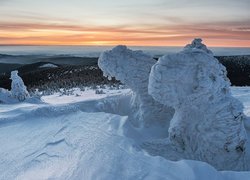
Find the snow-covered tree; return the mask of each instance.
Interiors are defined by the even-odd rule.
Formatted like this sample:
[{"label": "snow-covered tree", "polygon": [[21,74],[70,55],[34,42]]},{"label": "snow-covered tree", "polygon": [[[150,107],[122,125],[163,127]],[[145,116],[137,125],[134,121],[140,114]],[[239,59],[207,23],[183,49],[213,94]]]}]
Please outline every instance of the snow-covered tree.
[{"label": "snow-covered tree", "polygon": [[244,170],[248,168],[245,159],[245,151],[247,138],[244,126],[245,115],[243,113],[243,104],[232,96],[229,88],[230,83],[226,75],[226,70],[224,66],[220,64],[210,51],[201,43],[201,39],[195,39],[191,45],[187,45],[182,52],[171,54],[161,57],[157,63],[152,68],[149,79],[149,94],[156,100],[161,103],[174,108],[175,112],[174,116],[170,123],[169,134],[170,141],[176,149],[183,153],[184,157],[191,159],[201,160],[209,163],[220,170]]},{"label": "snow-covered tree", "polygon": [[129,49],[125,46],[119,45],[111,50],[103,52],[100,57],[98,61],[98,65],[103,72],[105,77],[106,76],[110,78],[114,77],[132,89],[133,95],[131,101],[131,113],[129,114],[129,118],[135,127],[149,127],[154,124],[160,125],[162,127],[166,127],[166,125],[168,129],[170,119],[172,118],[174,111],[173,109],[159,103],[152,98],[148,93],[148,81],[149,75],[151,68],[156,62],[151,56],[146,54],[141,51],[133,51]]},{"label": "snow-covered tree", "polygon": [[30,97],[30,96],[23,81],[19,75],[18,77],[18,71],[12,71],[11,73],[11,77],[10,79],[12,80],[11,87],[11,91],[12,97],[19,100],[19,101],[23,101],[29,97]]}]

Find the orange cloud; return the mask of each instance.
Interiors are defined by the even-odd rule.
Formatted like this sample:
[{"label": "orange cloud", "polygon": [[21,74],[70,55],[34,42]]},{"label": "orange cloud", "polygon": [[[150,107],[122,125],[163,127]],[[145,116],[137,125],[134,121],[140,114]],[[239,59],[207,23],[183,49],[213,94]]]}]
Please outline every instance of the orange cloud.
[{"label": "orange cloud", "polygon": [[205,39],[206,43],[210,46],[239,47],[250,47],[250,35],[249,26],[240,26],[237,24],[223,24],[223,27],[219,24],[202,24],[167,26],[158,26],[150,27],[150,25],[141,25],[137,27],[126,26],[102,27],[97,27],[95,26],[89,27],[74,25],[55,24],[15,23],[0,22],[0,44],[9,44],[44,45],[110,45],[123,44],[130,45],[153,46],[182,46],[195,37],[201,37]]}]

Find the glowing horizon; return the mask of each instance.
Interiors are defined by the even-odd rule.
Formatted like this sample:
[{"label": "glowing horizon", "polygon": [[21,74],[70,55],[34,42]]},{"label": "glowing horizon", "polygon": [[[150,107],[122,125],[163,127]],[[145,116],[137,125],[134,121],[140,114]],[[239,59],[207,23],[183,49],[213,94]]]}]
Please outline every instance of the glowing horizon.
[{"label": "glowing horizon", "polygon": [[192,0],[179,0],[178,2],[169,0],[139,0],[135,2],[131,0],[125,2],[118,0],[108,0],[104,2],[99,2],[95,0],[91,2],[76,0],[70,2],[63,0],[55,0],[52,2],[48,0],[39,1],[25,0],[0,0],[0,44],[17,45],[112,45],[123,44],[131,46],[182,46],[194,38],[199,37],[203,38],[207,45],[215,47],[250,47],[250,2],[247,0],[221,0],[219,3],[214,0],[206,0],[199,2]]}]

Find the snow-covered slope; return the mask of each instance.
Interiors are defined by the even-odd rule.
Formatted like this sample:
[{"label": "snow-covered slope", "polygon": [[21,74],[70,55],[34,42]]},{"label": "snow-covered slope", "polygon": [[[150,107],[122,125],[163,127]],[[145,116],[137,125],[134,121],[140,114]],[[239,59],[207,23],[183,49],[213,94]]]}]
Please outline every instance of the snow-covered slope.
[{"label": "snow-covered slope", "polygon": [[[140,134],[136,134],[136,129],[127,122],[127,116],[105,113],[99,105],[111,98],[116,99],[120,96],[116,92],[115,96],[92,94],[95,98],[89,100],[86,98],[81,101],[75,102],[70,102],[65,99],[54,96],[54,101],[58,101],[62,100],[65,102],[56,104],[40,103],[30,103],[24,102],[19,104],[5,105],[0,105],[0,142],[1,146],[0,151],[0,179],[6,180],[13,179],[35,180],[44,179],[87,179],[146,179],[151,180],[156,179],[191,180],[195,179],[200,180],[210,179],[217,180],[231,180],[235,179],[248,180],[250,176],[250,172],[220,172],[216,170],[211,166],[203,162],[184,160],[174,162],[159,156],[152,156],[141,149],[140,142]],[[237,98],[244,101],[246,105],[250,103],[250,99],[244,99],[245,95],[250,93],[250,88],[234,88],[233,91]],[[246,106],[245,112],[250,112],[249,107]],[[128,92],[126,91],[120,91],[121,95]],[[49,100],[49,98],[43,97],[44,101]],[[84,91],[81,96],[85,96]]]}]

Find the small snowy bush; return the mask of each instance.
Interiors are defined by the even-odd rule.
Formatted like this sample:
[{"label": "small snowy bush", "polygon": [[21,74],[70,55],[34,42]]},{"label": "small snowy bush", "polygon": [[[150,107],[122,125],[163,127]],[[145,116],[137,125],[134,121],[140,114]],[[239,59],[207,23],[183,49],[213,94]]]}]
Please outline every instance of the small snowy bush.
[{"label": "small snowy bush", "polygon": [[97,89],[95,92],[95,94],[105,94],[105,92],[101,89]]}]

